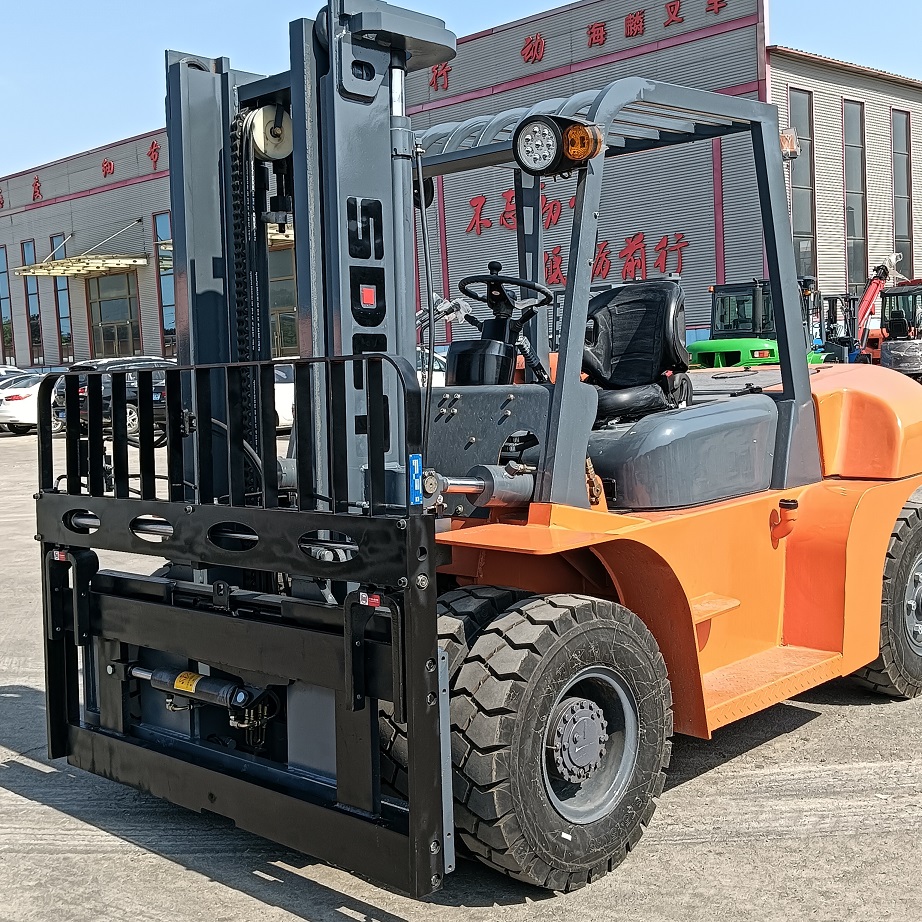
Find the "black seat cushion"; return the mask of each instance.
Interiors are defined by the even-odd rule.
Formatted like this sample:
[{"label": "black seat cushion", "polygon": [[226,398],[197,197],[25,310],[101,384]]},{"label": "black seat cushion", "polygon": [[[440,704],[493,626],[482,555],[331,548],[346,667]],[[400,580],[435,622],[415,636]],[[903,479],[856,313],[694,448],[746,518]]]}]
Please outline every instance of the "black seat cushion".
[{"label": "black seat cushion", "polygon": [[607,421],[613,419],[633,420],[669,408],[665,392],[658,383],[617,389],[608,389],[598,388],[598,400],[597,421]]}]

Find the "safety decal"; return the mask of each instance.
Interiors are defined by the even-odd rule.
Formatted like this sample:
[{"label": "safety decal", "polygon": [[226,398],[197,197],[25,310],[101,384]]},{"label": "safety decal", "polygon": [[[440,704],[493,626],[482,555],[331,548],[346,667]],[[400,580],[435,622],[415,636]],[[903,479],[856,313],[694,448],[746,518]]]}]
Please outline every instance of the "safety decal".
[{"label": "safety decal", "polygon": [[197,685],[202,677],[199,673],[187,671],[179,674],[175,679],[173,685],[175,690],[183,692],[194,693]]}]

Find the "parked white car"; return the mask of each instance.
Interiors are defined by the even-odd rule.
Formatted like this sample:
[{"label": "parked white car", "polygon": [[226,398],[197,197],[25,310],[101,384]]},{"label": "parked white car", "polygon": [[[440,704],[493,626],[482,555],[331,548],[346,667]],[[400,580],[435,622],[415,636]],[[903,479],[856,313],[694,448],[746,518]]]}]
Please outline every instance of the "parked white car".
[{"label": "parked white car", "polygon": [[294,373],[293,366],[289,364],[277,364],[275,368],[275,389],[276,425],[277,429],[290,429],[293,425],[294,383]]},{"label": "parked white car", "polygon": [[[445,387],[446,379],[447,363],[444,355],[437,352],[434,355],[432,387]],[[425,373],[428,368],[429,351],[418,346],[417,351],[417,375],[421,384],[425,384]]]},{"label": "parked white car", "polygon": [[14,380],[7,387],[0,389],[0,424],[4,425],[12,434],[23,435],[37,427],[38,417],[38,391],[44,376],[40,374],[29,374]]},{"label": "parked white car", "polygon": [[14,376],[21,376],[28,373],[14,366],[0,365],[0,381],[6,378]]}]

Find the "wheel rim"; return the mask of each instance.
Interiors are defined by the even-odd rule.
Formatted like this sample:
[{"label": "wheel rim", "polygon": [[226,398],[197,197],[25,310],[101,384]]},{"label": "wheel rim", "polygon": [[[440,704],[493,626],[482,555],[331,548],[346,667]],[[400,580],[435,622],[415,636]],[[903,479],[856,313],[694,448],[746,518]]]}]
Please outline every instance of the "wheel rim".
[{"label": "wheel rim", "polygon": [[139,423],[138,414],[136,408],[131,405],[126,405],[126,428],[128,433],[132,434],[136,433],[139,427]]},{"label": "wheel rim", "polygon": [[910,572],[904,599],[904,623],[906,636],[911,646],[917,654],[922,655],[922,554],[916,560]]},{"label": "wheel rim", "polygon": [[52,433],[58,433],[64,429],[64,421],[61,419],[53,418],[51,424],[51,429]]},{"label": "wheel rim", "polygon": [[639,751],[639,723],[636,700],[630,688],[620,674],[609,666],[594,666],[578,671],[560,691],[547,720],[542,768],[546,792],[555,810],[565,819],[577,825],[586,825],[605,817],[621,799],[631,780]]}]

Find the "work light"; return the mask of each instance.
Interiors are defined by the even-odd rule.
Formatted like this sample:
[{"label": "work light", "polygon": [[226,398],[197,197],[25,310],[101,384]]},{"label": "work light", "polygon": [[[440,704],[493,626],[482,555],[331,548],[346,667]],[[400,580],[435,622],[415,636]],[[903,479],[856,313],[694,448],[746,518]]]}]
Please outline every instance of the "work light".
[{"label": "work light", "polygon": [[524,171],[534,175],[550,175],[568,172],[585,164],[601,150],[603,142],[602,130],[596,125],[560,117],[540,115],[528,118],[518,126],[513,137],[513,152],[517,163]]}]

